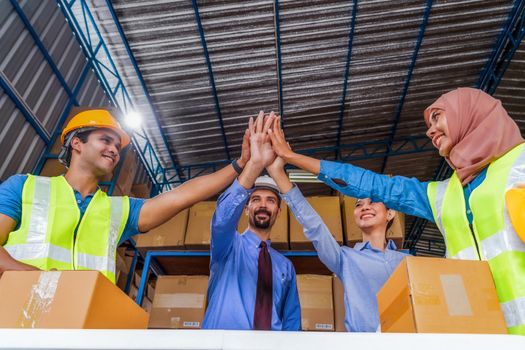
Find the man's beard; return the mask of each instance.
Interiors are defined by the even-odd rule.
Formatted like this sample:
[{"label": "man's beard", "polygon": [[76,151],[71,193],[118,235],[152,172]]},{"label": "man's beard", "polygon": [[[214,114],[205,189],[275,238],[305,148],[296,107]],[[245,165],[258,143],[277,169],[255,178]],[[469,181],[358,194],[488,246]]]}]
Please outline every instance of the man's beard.
[{"label": "man's beard", "polygon": [[[254,212],[252,219],[253,220],[253,224],[256,228],[263,229],[267,229],[270,227],[271,223],[271,213],[268,211],[264,209],[257,210],[259,211]],[[260,213],[264,213],[269,217],[265,220],[258,220],[256,216]]]}]

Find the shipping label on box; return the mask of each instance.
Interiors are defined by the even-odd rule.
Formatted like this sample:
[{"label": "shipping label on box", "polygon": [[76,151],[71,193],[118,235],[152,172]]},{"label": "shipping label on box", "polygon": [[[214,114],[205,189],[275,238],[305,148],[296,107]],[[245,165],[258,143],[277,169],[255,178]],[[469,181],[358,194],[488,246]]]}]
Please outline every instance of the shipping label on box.
[{"label": "shipping label on box", "polygon": [[500,307],[491,273],[487,262],[477,261],[415,257],[407,257],[400,264],[377,294],[378,308],[380,316],[382,332],[427,333],[475,333],[490,334],[497,333],[506,334],[507,332],[503,315]]},{"label": "shipping label on box", "polygon": [[[287,250],[289,249],[288,227],[289,227],[288,218],[288,208],[285,202],[283,200],[281,203],[281,209],[270,232],[271,245],[274,249]],[[243,233],[248,227],[248,215],[246,215],[246,211],[244,210],[239,221],[237,229],[238,232]]]},{"label": "shipping label on box", "polygon": [[[335,196],[318,196],[316,197],[308,197],[307,199],[311,206],[319,215],[328,228],[334,238],[339,244],[343,244],[342,224],[341,217],[339,198]],[[313,244],[304,236],[303,228],[295,218],[292,212],[290,210],[290,245],[292,249],[313,249]]]},{"label": "shipping label on box", "polygon": [[333,306],[332,285],[332,277],[325,275],[314,275],[309,274],[305,275],[297,275],[297,285],[301,307],[301,329],[307,331],[335,331],[334,320]]}]

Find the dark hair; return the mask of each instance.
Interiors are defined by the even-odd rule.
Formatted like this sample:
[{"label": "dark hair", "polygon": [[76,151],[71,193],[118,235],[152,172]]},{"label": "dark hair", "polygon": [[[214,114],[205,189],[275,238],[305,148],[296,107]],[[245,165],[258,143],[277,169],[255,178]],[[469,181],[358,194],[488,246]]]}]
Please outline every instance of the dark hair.
[{"label": "dark hair", "polygon": [[387,224],[386,228],[387,232],[391,227],[392,226],[395,219],[395,214],[394,217],[390,220],[389,220]]},{"label": "dark hair", "polygon": [[[85,130],[87,131],[83,131],[79,132],[72,137],[78,137],[83,144],[87,143],[89,136],[93,130]],[[72,150],[71,143],[68,147],[67,153],[65,158],[66,158],[67,165],[69,166],[69,165],[71,161],[72,154]],[[67,140],[67,136],[66,134],[66,138]]]}]

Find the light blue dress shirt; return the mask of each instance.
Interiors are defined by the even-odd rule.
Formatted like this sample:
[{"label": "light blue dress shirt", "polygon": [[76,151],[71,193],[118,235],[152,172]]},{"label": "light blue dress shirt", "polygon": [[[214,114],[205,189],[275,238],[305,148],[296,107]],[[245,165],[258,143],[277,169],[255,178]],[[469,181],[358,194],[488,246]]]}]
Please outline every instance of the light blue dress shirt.
[{"label": "light blue dress shirt", "polygon": [[[253,329],[253,320],[255,304],[258,272],[258,259],[261,241],[256,234],[248,230],[244,234],[240,234],[235,230],[246,203],[252,191],[244,189],[236,179],[233,184],[219,197],[216,210],[213,217],[211,227],[211,251],[210,274],[208,290],[208,306],[203,323],[203,329],[227,329],[246,330]],[[300,308],[294,267],[288,259],[271,247],[271,242],[267,241],[269,253],[272,261],[273,287],[272,330],[300,330],[301,322]]]},{"label": "light blue dress shirt", "polygon": [[292,212],[302,226],[306,237],[312,241],[320,259],[342,282],[344,288],[345,326],[348,331],[355,332],[375,332],[379,325],[379,319],[376,294],[406,255],[397,251],[393,241],[389,241],[387,247],[383,252],[372,247],[369,242],[356,244],[354,248],[339,245],[317,213],[308,202],[299,200],[302,196],[298,188],[295,187],[283,196]]}]

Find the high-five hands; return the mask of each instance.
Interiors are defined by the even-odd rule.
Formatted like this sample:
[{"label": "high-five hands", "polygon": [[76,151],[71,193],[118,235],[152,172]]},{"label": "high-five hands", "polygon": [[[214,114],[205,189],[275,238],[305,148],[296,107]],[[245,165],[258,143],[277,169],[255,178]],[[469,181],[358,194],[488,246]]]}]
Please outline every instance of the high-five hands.
[{"label": "high-five hands", "polygon": [[255,121],[251,117],[249,121],[250,145],[250,158],[254,164],[263,169],[267,166],[272,163],[275,158],[275,154],[270,143],[270,139],[268,133],[269,129],[273,123],[275,116],[273,112],[268,116],[264,117],[264,112],[261,110]]}]

